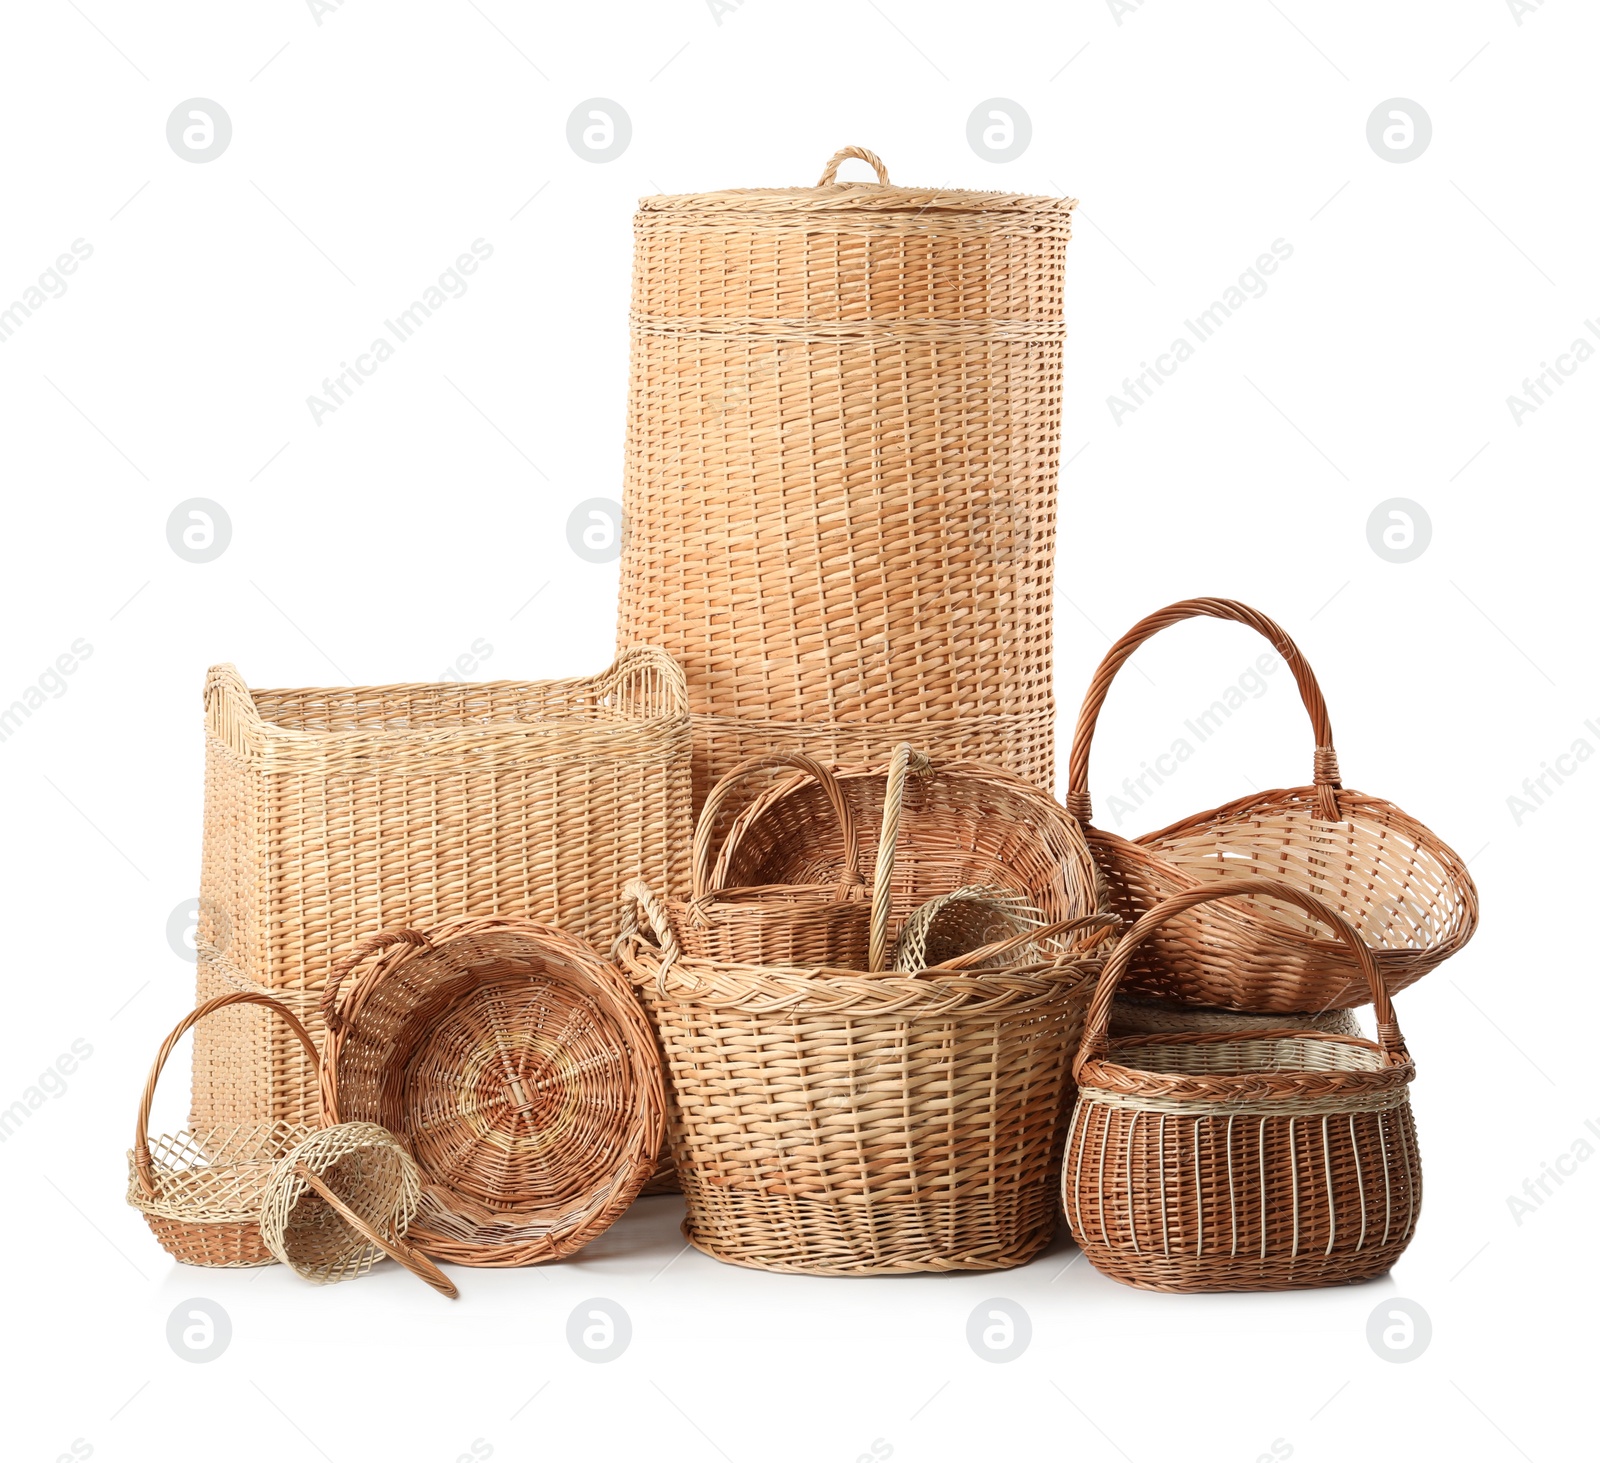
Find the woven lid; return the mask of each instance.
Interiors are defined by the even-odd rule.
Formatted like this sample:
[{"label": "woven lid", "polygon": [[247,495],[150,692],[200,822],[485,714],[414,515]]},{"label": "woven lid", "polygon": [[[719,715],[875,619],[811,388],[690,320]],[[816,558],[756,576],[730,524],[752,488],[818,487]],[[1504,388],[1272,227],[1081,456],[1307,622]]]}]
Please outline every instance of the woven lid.
[{"label": "woven lid", "polygon": [[[1064,232],[1070,230],[1070,218],[1077,199],[958,189],[895,186],[890,183],[887,168],[877,155],[861,147],[847,147],[834,154],[815,187],[745,188],[703,193],[649,196],[638,200],[641,214],[710,213],[765,216],[769,218],[870,213],[876,215],[977,215],[1026,223],[1033,227],[1059,225]],[[877,174],[877,182],[836,182],[839,165],[847,159],[859,159],[871,165]]]}]

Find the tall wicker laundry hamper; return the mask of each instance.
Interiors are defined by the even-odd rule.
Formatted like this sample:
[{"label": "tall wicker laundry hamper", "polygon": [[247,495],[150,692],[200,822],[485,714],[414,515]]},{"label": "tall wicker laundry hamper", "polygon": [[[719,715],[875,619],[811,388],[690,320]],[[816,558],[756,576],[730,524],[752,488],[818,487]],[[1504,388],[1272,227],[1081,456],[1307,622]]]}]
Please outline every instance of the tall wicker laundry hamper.
[{"label": "tall wicker laundry hamper", "polygon": [[[331,967],[350,947],[385,927],[433,927],[453,918],[501,916],[549,923],[604,947],[617,932],[624,882],[649,867],[675,892],[687,892],[690,732],[682,671],[658,648],[629,648],[600,675],[562,680],[263,690],[248,687],[232,665],[213,666],[206,684],[207,747],[204,843],[198,937],[200,999],[234,989],[265,991],[291,1007],[320,1044],[324,1034],[319,1003]],[[316,1068],[292,1040],[251,1006],[227,1009],[196,1032],[193,1086],[194,1124],[316,1122],[320,1110]]]},{"label": "tall wicker laundry hamper", "polygon": [[[938,746],[941,755],[996,764],[1048,788],[1053,777],[1051,606],[1061,402],[1063,275],[1074,199],[892,185],[874,154],[848,147],[830,162],[818,185],[643,198],[637,211],[619,640],[662,645],[685,666],[695,729],[695,806],[731,767],[751,756],[802,751],[825,763],[880,764],[901,741]],[[835,174],[846,157],[870,163],[878,181],[839,183]]]}]

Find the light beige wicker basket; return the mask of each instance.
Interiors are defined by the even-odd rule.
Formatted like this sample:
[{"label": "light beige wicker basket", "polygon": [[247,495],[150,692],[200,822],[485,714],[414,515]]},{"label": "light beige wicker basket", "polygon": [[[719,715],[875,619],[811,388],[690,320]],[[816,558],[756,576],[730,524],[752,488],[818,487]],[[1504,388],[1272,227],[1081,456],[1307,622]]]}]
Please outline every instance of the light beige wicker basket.
[{"label": "light beige wicker basket", "polygon": [[[883,162],[862,148],[844,148],[814,186],[643,198],[637,211],[619,636],[663,645],[685,664],[695,725],[695,803],[732,766],[758,754],[803,751],[826,763],[879,763],[904,739],[947,756],[996,763],[1048,789],[1053,776],[1052,591],[1060,423],[1064,267],[1074,199],[890,185]],[[877,182],[836,182],[839,164],[852,157],[870,164]]]},{"label": "light beige wicker basket", "polygon": [[[359,940],[387,926],[435,926],[448,918],[498,915],[554,923],[605,946],[615,934],[623,882],[647,869],[674,894],[687,884],[690,728],[682,670],[661,650],[636,648],[599,676],[556,681],[251,691],[232,666],[215,666],[208,676],[206,815],[198,945],[201,998],[234,988],[265,990],[291,1005],[321,1041],[320,997],[334,958]],[[196,1033],[193,1123],[314,1121],[318,1110],[317,1074],[285,1032],[257,1012],[228,1010]]]}]

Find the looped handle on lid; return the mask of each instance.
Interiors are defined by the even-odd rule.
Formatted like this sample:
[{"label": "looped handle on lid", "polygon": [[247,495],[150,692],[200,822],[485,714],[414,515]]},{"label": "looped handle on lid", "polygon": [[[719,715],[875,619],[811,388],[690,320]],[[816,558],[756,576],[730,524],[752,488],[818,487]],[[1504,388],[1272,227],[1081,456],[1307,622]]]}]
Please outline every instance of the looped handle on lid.
[{"label": "looped handle on lid", "polygon": [[1075,1081],[1085,1063],[1109,1053],[1109,1018],[1116,989],[1137,948],[1159,926],[1196,905],[1242,896],[1269,897],[1293,904],[1330,927],[1355,956],[1372,996],[1379,1048],[1391,1065],[1409,1060],[1388,993],[1370,949],[1350,920],[1301,889],[1272,880],[1253,878],[1235,878],[1197,886],[1165,900],[1146,913],[1125,934],[1105,966],[1086,1017],[1082,1041],[1073,1069]]},{"label": "looped handle on lid", "polygon": [[321,1007],[325,1024],[330,1031],[342,1030],[345,1019],[338,1002],[341,985],[352,969],[372,954],[397,944],[405,944],[418,948],[427,948],[432,943],[426,933],[412,929],[401,929],[381,932],[361,942],[335,963],[328,978],[322,998]]},{"label": "looped handle on lid", "polygon": [[901,743],[894,750],[887,775],[879,844],[875,865],[870,931],[868,969],[869,973],[882,973],[886,968],[889,948],[888,933],[892,878],[907,781],[913,772],[920,776],[931,772],[931,764],[925,755],[914,750],[909,743]]},{"label": "looped handle on lid", "polygon": [[856,146],[847,146],[836,153],[828,162],[816,186],[823,187],[835,184],[839,167],[845,160],[856,159],[864,161],[874,169],[879,185],[888,186],[890,181],[886,166],[876,154],[867,149]]},{"label": "looped handle on lid", "polygon": [[1292,671],[1314,730],[1315,744],[1313,774],[1318,818],[1328,822],[1341,820],[1337,796],[1341,783],[1329,717],[1322,692],[1308,663],[1286,632],[1268,617],[1241,602],[1215,598],[1198,598],[1177,602],[1141,620],[1111,647],[1095,673],[1081,708],[1072,747],[1066,808],[1082,824],[1092,820],[1092,804],[1087,784],[1090,749],[1099,714],[1116,673],[1140,645],[1161,630],[1187,619],[1204,616],[1245,624],[1269,640]]},{"label": "looped handle on lid", "polygon": [[217,1011],[236,1004],[257,1004],[273,1010],[287,1022],[309,1057],[314,1073],[320,1068],[319,1053],[309,1033],[288,1007],[266,995],[252,992],[234,991],[213,998],[199,1005],[181,1020],[162,1044],[147,1079],[138,1114],[133,1152],[136,1170],[141,1186],[148,1197],[155,1197],[156,1189],[151,1170],[152,1163],[148,1139],[148,1122],[159,1077],[174,1047],[194,1025]]},{"label": "looped handle on lid", "polygon": [[736,823],[719,855],[713,876],[711,845],[718,819],[736,784],[751,772],[789,767],[803,771],[821,787],[839,824],[845,853],[835,897],[844,899],[851,888],[862,885],[854,814],[846,796],[829,769],[801,752],[752,757],[736,765],[713,787],[703,806],[696,827],[692,852],[692,900],[698,901],[722,889],[725,873],[742,831]]}]

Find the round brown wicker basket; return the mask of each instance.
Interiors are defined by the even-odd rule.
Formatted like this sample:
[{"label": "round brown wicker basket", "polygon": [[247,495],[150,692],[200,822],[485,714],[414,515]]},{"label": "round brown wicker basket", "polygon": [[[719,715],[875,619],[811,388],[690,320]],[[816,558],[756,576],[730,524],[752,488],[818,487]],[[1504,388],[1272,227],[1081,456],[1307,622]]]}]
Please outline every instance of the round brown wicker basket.
[{"label": "round brown wicker basket", "polygon": [[604,1231],[635,1197],[654,1169],[663,1134],[663,1088],[655,1037],[628,983],[585,942],[552,928],[512,919],[466,919],[427,930],[392,931],[367,940],[336,965],[323,1002],[328,1034],[322,1093],[328,1120],[375,1122],[396,1135],[423,1171],[423,1196],[409,1240],[436,1259],[474,1266],[515,1266],[562,1258]]}]

